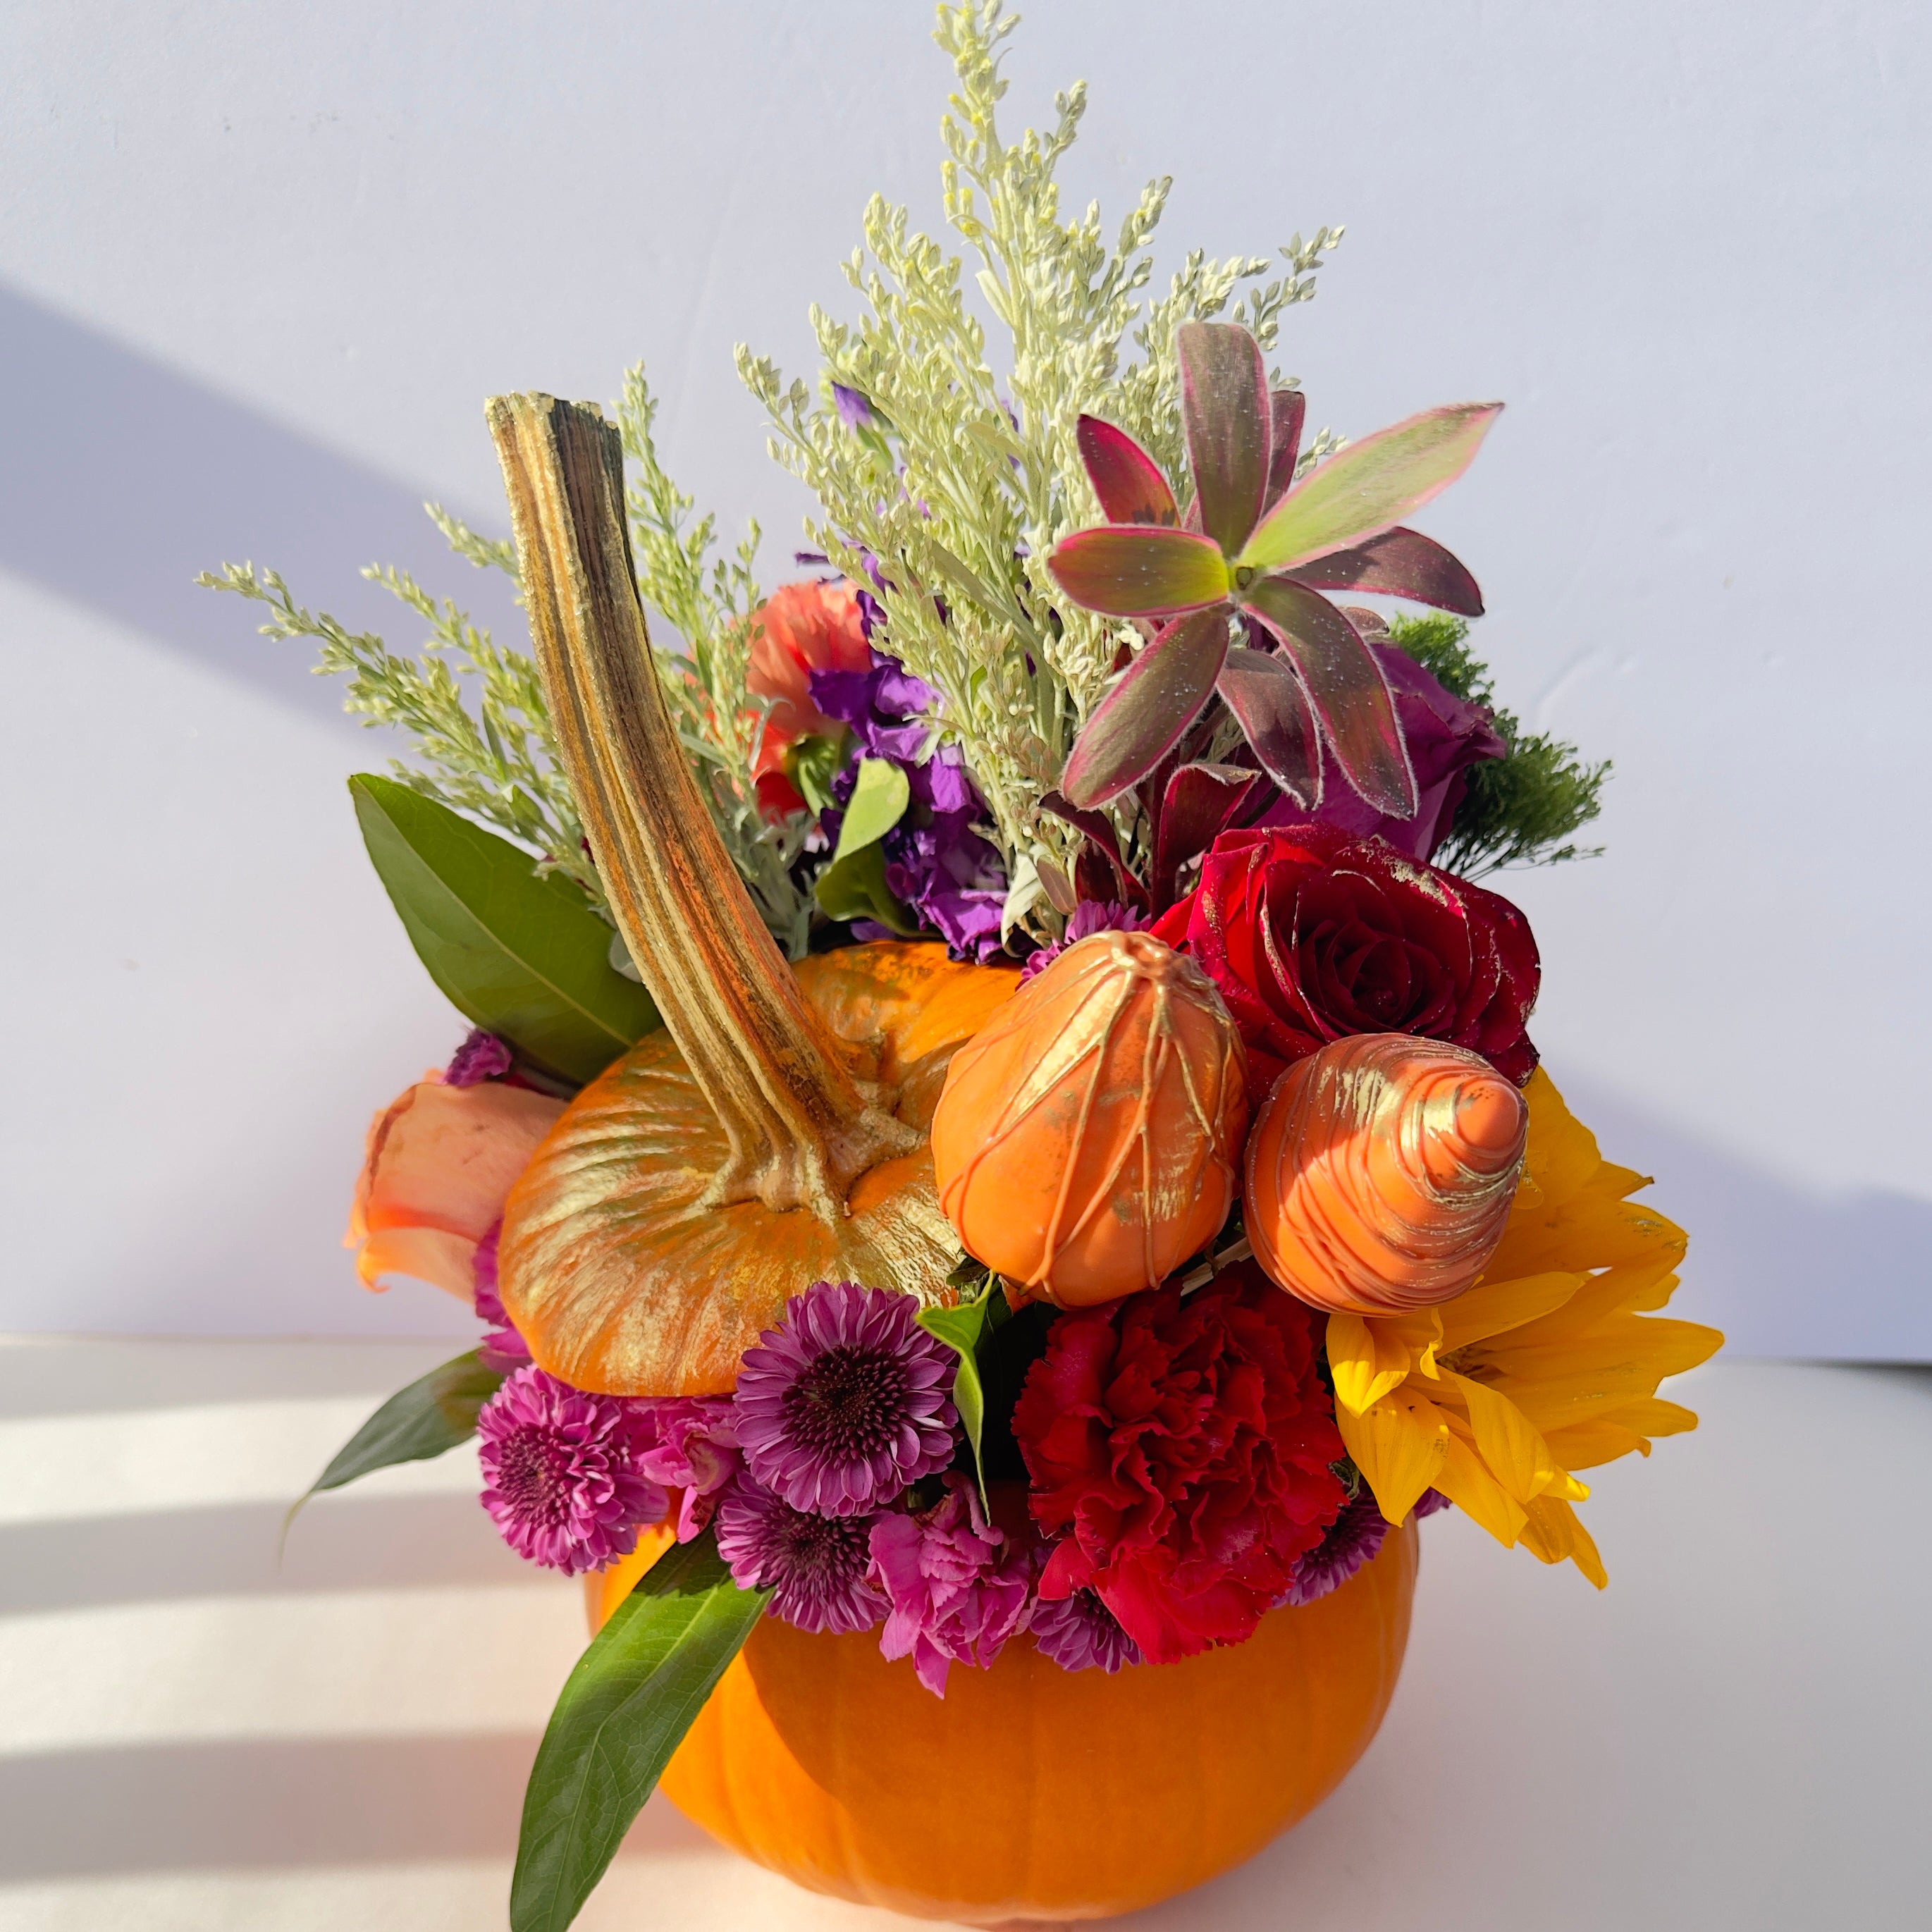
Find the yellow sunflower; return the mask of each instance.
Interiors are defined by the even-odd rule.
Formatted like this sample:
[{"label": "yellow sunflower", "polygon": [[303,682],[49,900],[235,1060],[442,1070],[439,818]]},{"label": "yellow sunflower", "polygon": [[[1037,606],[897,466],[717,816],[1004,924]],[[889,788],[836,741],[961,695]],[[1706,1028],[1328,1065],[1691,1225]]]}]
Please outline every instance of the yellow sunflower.
[{"label": "yellow sunflower", "polygon": [[1694,1428],[1696,1414],[1656,1395],[1660,1381],[1707,1359],[1724,1339],[1712,1328],[1646,1316],[1668,1302],[1686,1244],[1684,1232],[1660,1214],[1627,1199],[1647,1178],[1602,1160],[1593,1135],[1571,1115],[1552,1082],[1539,1070],[1525,1089],[1530,1121],[1524,1176],[1502,1242],[1478,1284],[1445,1304],[1392,1318],[1330,1315],[1327,1336],[1341,1435],[1386,1517],[1400,1524],[1426,1489],[1436,1488],[1507,1546],[1520,1543],[1546,1564],[1570,1559],[1600,1588],[1607,1580],[1595,1546],[1571,1506],[1589,1492],[1571,1472],[1649,1449],[1651,1438]]}]

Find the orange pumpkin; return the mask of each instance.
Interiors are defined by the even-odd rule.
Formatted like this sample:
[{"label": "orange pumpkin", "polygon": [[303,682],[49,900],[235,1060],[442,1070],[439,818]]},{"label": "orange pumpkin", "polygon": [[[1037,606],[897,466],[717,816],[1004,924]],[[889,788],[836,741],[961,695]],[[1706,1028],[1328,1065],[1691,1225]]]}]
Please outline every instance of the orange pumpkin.
[{"label": "orange pumpkin", "polygon": [[1381,1317],[1452,1299],[1474,1284],[1503,1236],[1523,1166],[1528,1111],[1517,1088],[1478,1054],[1448,1043],[1394,1033],[1336,1040],[1290,1067],[1272,1090],[1248,1142],[1244,1225],[1258,1261],[1274,1282],[1304,1301],[1329,1311]]},{"label": "orange pumpkin", "polygon": [[1246,1108],[1244,1055],[1238,1034],[1215,989],[1193,962],[1144,932],[1102,932],[1078,942],[1042,970],[953,1058],[931,1131],[940,1202],[969,1252],[1025,1292],[1069,1307],[1102,1303],[1156,1285],[1218,1232],[1234,1200]]},{"label": "orange pumpkin", "polygon": [[[681,1810],[728,1846],[811,1889],[916,1916],[979,1924],[1102,1917],[1144,1907],[1205,1881],[1251,1856],[1332,1792],[1373,1738],[1393,1693],[1406,1642],[1420,1540],[1412,1519],[1356,1576],[1311,1606],[1270,1612],[1250,1642],[1166,1665],[1067,1672],[1016,1637],[988,1670],[954,1670],[943,1702],[919,1685],[910,1660],[885,1661],[874,1634],[809,1636],[769,1616],[758,1625],[670,1761],[661,1786]],[[594,1630],[668,1540],[658,1532],[623,1563],[586,1580]]]},{"label": "orange pumpkin", "polygon": [[578,1388],[631,1395],[729,1392],[744,1350],[779,1318],[786,1298],[821,1280],[899,1287],[929,1302],[943,1299],[958,1254],[938,1202],[926,1132],[951,1054],[1013,991],[1018,970],[950,963],[942,946],[886,942],[845,949],[801,961],[796,976],[806,1008],[879,1104],[914,1132],[914,1146],[860,1175],[839,1216],[827,1219],[802,1206],[776,1213],[754,1197],[697,1212],[705,1186],[728,1156],[725,1136],[705,1095],[668,1032],[647,1036],[572,1102],[515,1184],[505,1210],[499,1261],[502,1298],[540,1364]]}]

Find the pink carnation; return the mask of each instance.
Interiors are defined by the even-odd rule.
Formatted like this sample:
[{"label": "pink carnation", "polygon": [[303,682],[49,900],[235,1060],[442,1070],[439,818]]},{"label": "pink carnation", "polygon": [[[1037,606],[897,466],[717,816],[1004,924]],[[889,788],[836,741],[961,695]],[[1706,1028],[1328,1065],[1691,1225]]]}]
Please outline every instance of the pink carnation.
[{"label": "pink carnation", "polygon": [[679,1542],[688,1542],[710,1523],[722,1493],[740,1470],[740,1462],[732,1401],[729,1397],[646,1399],[633,1404],[638,1421],[640,1469],[652,1480],[680,1492],[676,1534]]},{"label": "pink carnation", "polygon": [[912,1654],[920,1681],[942,1698],[952,1661],[989,1666],[1008,1638],[1025,1625],[1032,1570],[1030,1552],[986,1520],[976,1486],[968,1478],[952,1472],[944,1478],[947,1495],[933,1510],[916,1514],[885,1514],[874,1520],[870,1532],[871,1580],[884,1590],[891,1603],[880,1647],[889,1660]]}]

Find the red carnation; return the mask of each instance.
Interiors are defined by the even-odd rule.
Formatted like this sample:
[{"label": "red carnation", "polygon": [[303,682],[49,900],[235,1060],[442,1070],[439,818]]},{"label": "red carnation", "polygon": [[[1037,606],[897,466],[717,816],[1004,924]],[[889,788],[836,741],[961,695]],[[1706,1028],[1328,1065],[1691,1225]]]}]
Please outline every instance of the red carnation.
[{"label": "red carnation", "polygon": [[1443,1040],[1477,1052],[1518,1084],[1528,1079],[1539,1058],[1525,1030],[1540,984],[1538,952],[1526,916],[1510,902],[1445,872],[1404,858],[1382,840],[1320,824],[1222,834],[1204,860],[1198,889],[1166,914],[1154,929],[1166,943],[1189,950],[1221,993],[1247,1045],[1256,1090],[1264,1094],[1286,1066],[1338,1038],[1366,1033],[1398,1032]]},{"label": "red carnation", "polygon": [[1031,1479],[1031,1513],[1048,1535],[1060,1535],[1041,1577],[1042,1598],[1058,1600],[1084,1587],[1094,1590],[1150,1662],[1167,1662],[1251,1636],[1261,1616],[1291,1587],[1297,1558],[1321,1542],[1346,1493],[1330,1468],[1345,1452],[1316,1365],[1318,1336],[1312,1312],[1274,1286],[1253,1264],[1243,1264],[1186,1298],[1174,1286],[1136,1294],[1109,1306],[1062,1315],[1051,1327],[1046,1354],[1030,1369],[1012,1424]]}]

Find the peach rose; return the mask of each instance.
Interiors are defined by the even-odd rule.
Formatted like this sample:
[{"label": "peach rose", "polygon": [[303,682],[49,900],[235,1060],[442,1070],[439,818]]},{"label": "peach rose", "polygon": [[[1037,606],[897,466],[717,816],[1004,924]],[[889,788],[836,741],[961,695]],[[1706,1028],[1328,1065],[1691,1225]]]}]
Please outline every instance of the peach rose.
[{"label": "peach rose", "polygon": [[434,1076],[407,1090],[372,1122],[344,1245],[356,1248],[358,1272],[365,1286],[380,1292],[390,1275],[402,1274],[430,1282],[470,1304],[475,1294],[474,1260],[478,1242],[501,1216],[508,1192],[566,1103],[526,1088],[496,1082],[458,1088]]},{"label": "peach rose", "polygon": [[819,711],[810,700],[809,674],[812,670],[865,671],[872,668],[872,654],[861,625],[856,592],[848,583],[806,580],[786,585],[773,593],[757,614],[746,684],[752,693],[773,699],[755,770],[760,800],[768,811],[800,810],[804,803],[784,773],[784,752],[795,739],[803,735],[839,736],[844,727]]}]

